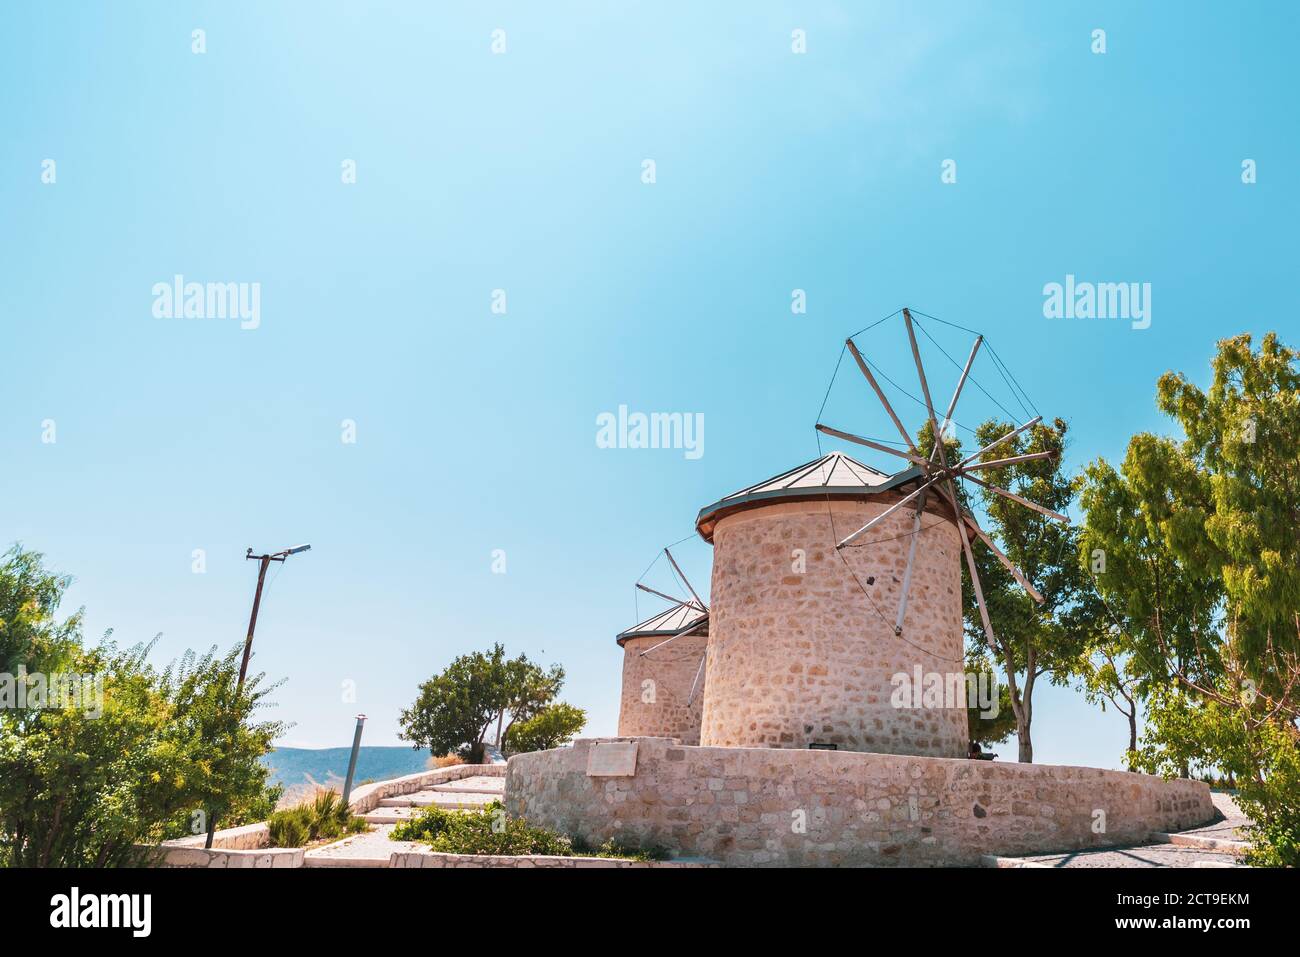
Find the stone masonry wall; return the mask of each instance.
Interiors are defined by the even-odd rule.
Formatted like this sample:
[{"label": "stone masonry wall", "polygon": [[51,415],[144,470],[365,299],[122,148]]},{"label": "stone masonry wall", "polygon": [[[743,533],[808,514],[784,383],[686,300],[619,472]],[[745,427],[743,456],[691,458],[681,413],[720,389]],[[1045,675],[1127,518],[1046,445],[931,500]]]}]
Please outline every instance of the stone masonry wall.
[{"label": "stone masonry wall", "polygon": [[984,854],[1012,855],[1071,850],[1147,841],[1152,834],[1201,826],[1216,817],[1207,784],[1096,769],[879,754],[780,749],[688,747],[664,738],[639,738],[633,776],[588,777],[588,760],[594,744],[615,739],[579,739],[573,747],[514,756],[508,761],[504,801],[509,814],[596,843],[615,837],[625,844],[665,847],[680,855],[713,858],[732,866],[928,866],[977,865]]},{"label": "stone masonry wall", "polygon": [[[969,743],[964,699],[954,707],[893,707],[891,677],[897,673],[959,674],[964,671],[961,605],[961,547],[954,521],[930,510],[924,512],[902,634],[893,633],[915,515],[911,503],[863,535],[861,547],[847,547],[837,554],[833,545],[883,511],[896,497],[860,502],[814,501],[777,504],[725,516],[715,527],[708,657],[700,743],[704,745],[804,749],[812,743],[834,744],[840,750],[964,757]],[[796,549],[803,551],[804,571],[798,571]]]},{"label": "stone masonry wall", "polygon": [[[644,736],[677,738],[690,745],[699,744],[705,678],[699,673],[707,642],[707,636],[693,634],[679,637],[644,656],[640,653],[665,641],[665,637],[635,637],[625,641],[618,733],[622,736]],[[698,674],[699,686],[691,703],[687,703]]]}]

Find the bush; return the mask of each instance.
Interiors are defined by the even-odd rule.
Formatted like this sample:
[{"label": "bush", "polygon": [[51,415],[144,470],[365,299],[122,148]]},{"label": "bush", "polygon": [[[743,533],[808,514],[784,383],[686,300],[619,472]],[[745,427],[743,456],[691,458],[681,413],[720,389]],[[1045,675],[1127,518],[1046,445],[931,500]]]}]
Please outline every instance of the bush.
[{"label": "bush", "polygon": [[270,835],[270,846],[288,848],[300,847],[319,840],[333,840],[347,835],[364,831],[368,826],[364,820],[351,814],[336,792],[324,789],[317,792],[312,800],[293,808],[275,812],[267,819]]},{"label": "bush", "polygon": [[462,765],[466,763],[464,758],[458,754],[447,754],[445,755],[430,757],[428,762],[430,767],[439,769],[451,766]]},{"label": "bush", "polygon": [[389,835],[394,840],[423,842],[434,852],[459,854],[516,856],[528,855],[616,857],[642,860],[662,859],[666,856],[662,850],[644,851],[626,848],[609,841],[594,849],[544,828],[532,826],[521,818],[508,818],[500,802],[493,802],[476,811],[452,811],[431,807],[409,820],[398,824]]},{"label": "bush", "polygon": [[546,706],[529,718],[513,723],[504,737],[504,749],[509,755],[557,748],[568,744],[576,734],[580,732],[586,723],[586,714],[584,710],[561,702]]}]

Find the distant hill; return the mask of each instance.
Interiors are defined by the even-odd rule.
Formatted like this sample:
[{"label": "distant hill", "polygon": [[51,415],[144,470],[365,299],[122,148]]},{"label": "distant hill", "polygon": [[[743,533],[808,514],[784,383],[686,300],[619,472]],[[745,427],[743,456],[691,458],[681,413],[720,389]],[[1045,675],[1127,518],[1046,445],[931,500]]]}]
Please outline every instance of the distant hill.
[{"label": "distant hill", "polygon": [[[287,799],[297,800],[318,787],[342,788],[351,751],[350,747],[321,749],[277,748],[262,758],[262,763],[272,770],[267,781],[285,786]],[[382,780],[418,772],[427,769],[430,752],[401,746],[364,746],[360,748],[354,785],[369,780]]]}]

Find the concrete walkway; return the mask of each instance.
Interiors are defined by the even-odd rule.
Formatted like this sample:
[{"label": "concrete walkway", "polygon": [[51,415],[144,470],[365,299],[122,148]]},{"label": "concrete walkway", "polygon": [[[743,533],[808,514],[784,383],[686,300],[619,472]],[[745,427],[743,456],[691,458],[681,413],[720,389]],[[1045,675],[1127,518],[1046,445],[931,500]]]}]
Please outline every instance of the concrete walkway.
[{"label": "concrete walkway", "polygon": [[1245,848],[1243,827],[1250,823],[1230,795],[1214,791],[1211,797],[1223,820],[1193,830],[1162,836],[1164,839],[1145,845],[1018,857],[991,857],[985,860],[989,866],[1009,867],[1088,868],[1241,867],[1240,854]]},{"label": "concrete walkway", "polygon": [[307,852],[304,857],[304,867],[388,867],[392,853],[421,851],[426,846],[416,842],[393,841],[390,835],[396,823],[410,819],[427,807],[436,806],[450,810],[473,810],[502,798],[505,778],[477,776],[453,781],[424,790],[381,800],[380,805],[361,817],[372,826],[370,830]]}]

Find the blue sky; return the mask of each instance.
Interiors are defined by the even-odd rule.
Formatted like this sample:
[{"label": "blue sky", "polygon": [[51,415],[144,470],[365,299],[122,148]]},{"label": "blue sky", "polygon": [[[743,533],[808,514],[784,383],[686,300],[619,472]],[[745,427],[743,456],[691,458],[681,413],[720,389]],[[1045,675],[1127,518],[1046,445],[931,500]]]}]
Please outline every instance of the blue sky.
[{"label": "blue sky", "polygon": [[[131,642],[162,633],[157,659],[242,639],[255,575],[243,554],[311,541],[314,550],[273,571],[260,618],[255,666],[288,682],[276,693],[289,744],[345,746],[357,711],[370,715],[366,744],[397,744],[397,713],[453,656],[497,642],[568,669],[567,699],[590,710],[590,733],[615,731],[621,655],[612,638],[636,616],[632,583],[663,545],[689,535],[701,505],[817,455],[813,423],[845,336],[904,305],[985,333],[1042,412],[1071,421],[1070,466],[1120,454],[1133,431],[1165,428],[1152,403],[1156,377],[1177,368],[1204,382],[1215,339],[1244,331],[1300,340],[1292,301],[1297,203],[1294,53],[1299,15],[1291,4],[766,3],[392,4],[7,4],[0,17],[5,133],[0,155],[0,402],[0,538],[37,548],[77,579],[68,601],[87,607],[88,630]],[[1116,767],[1126,736],[1122,718],[1091,709],[1074,693],[1040,686],[1034,727],[1037,760]],[[706,453],[596,448],[596,415],[618,408],[704,413]],[[260,283],[260,324],[154,318],[152,287],[179,274],[198,281]],[[1083,280],[1152,283],[1152,324],[1043,318],[1044,283]],[[874,434],[861,384],[838,379],[831,406],[843,424]],[[696,585],[708,579],[709,548],[696,538],[679,549]],[[888,366],[906,359],[883,342],[866,342]],[[807,314],[790,312],[794,288],[807,290]],[[1242,184],[1242,160],[1256,160],[1258,182]],[[492,574],[492,550],[505,550],[507,574]],[[806,30],[807,53],[791,52],[793,29]],[[356,444],[340,441],[342,420],[356,421]],[[506,290],[507,314],[491,312],[494,289]],[[191,573],[196,548],[207,551],[207,574]],[[192,30],[206,31],[206,53],[192,53]],[[341,183],[341,163],[356,161],[356,183]],[[956,161],[957,182],[940,182],[944,160]],[[1106,30],[1106,53],[1090,52],[1096,28]],[[655,160],[656,183],[642,183],[643,160]],[[43,160],[55,160],[56,182],[42,183]],[[495,29],[505,30],[506,53],[491,52]],[[43,421],[54,420],[57,442],[42,442]]]}]

